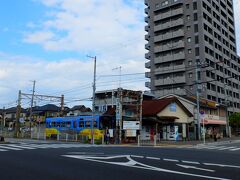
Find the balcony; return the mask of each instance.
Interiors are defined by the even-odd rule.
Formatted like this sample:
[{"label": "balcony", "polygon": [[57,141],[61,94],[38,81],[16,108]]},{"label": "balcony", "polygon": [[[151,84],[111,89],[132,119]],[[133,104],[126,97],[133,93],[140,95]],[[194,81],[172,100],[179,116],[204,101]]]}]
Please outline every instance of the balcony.
[{"label": "balcony", "polygon": [[155,75],[163,74],[173,72],[173,73],[176,72],[185,71],[186,69],[186,68],[185,64],[181,64],[183,65],[177,65],[166,67],[157,68],[155,71]]},{"label": "balcony", "polygon": [[163,30],[169,28],[176,27],[177,26],[184,25],[184,20],[182,19],[177,19],[179,20],[170,21],[163,24],[158,25],[154,27],[154,31],[156,32],[157,31]]},{"label": "balcony", "polygon": [[144,4],[147,6],[149,6],[149,0],[144,0]]},{"label": "balcony", "polygon": [[145,68],[150,69],[151,67],[151,62],[150,61],[145,63]]},{"label": "balcony", "polygon": [[150,37],[150,35],[146,34],[145,36],[145,40],[149,41]]},{"label": "balcony", "polygon": [[147,25],[146,27],[145,25],[145,31],[148,32],[149,32],[150,28],[151,27]]},{"label": "balcony", "polygon": [[175,84],[186,83],[186,79],[185,76],[177,76],[179,77],[175,77],[171,78],[171,77],[163,79],[155,80],[154,82],[156,87],[157,86],[168,85]]},{"label": "balcony", "polygon": [[150,45],[148,44],[149,43],[145,44],[145,49],[149,50],[150,49]]},{"label": "balcony", "polygon": [[151,83],[149,82],[145,82],[145,87],[146,87],[150,89],[151,87]]},{"label": "balcony", "polygon": [[145,77],[147,78],[151,78],[151,72],[145,72]]},{"label": "balcony", "polygon": [[158,42],[169,39],[179,37],[184,36],[184,31],[181,29],[179,29],[179,30],[171,32],[169,32],[164,34],[158,35],[160,36],[155,36],[154,38],[154,42]]},{"label": "balcony", "polygon": [[146,23],[148,23],[150,18],[149,16],[148,16],[144,18]]},{"label": "balcony", "polygon": [[155,53],[166,51],[174,49],[183,48],[184,48],[184,42],[182,41],[178,41],[180,42],[175,42],[171,44],[168,44],[160,46],[155,47],[154,50]]},{"label": "balcony", "polygon": [[174,61],[177,60],[185,59],[185,55],[182,51],[181,53],[169,54],[165,56],[158,57],[154,59],[155,64],[161,63]]},{"label": "balcony", "polygon": [[149,52],[145,54],[145,58],[148,59],[152,58],[151,57]]},{"label": "balcony", "polygon": [[147,14],[148,16],[149,12],[150,9],[148,7],[146,8],[145,8],[144,12],[145,10],[145,14]]},{"label": "balcony", "polygon": [[158,15],[154,16],[154,21],[156,21],[163,20],[163,19],[178,15],[180,15],[184,13],[183,10],[183,8],[178,8],[178,9],[167,11],[169,12],[162,13]]}]

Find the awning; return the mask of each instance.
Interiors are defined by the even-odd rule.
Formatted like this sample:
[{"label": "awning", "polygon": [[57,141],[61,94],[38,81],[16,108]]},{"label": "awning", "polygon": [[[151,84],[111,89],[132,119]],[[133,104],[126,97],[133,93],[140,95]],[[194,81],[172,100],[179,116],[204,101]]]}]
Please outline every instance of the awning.
[{"label": "awning", "polygon": [[[212,120],[208,119],[205,119],[204,122],[204,124],[211,124],[222,125],[226,125],[226,121],[222,120],[214,120],[210,119]],[[201,124],[203,124],[203,121],[201,121]]]}]

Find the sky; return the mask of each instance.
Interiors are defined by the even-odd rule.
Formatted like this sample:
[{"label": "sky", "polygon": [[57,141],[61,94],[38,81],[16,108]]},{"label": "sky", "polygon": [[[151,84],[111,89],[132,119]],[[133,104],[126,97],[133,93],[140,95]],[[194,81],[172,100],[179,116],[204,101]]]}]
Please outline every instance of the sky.
[{"label": "sky", "polygon": [[[84,104],[90,107],[91,102],[86,100],[92,97],[93,67],[93,57],[96,56],[97,60],[97,76],[96,86],[98,91],[116,88],[120,86],[123,88],[137,90],[146,90],[145,85],[146,78],[144,74],[145,70],[145,44],[144,35],[147,33],[143,30],[145,25],[144,18],[144,0],[20,0],[0,0],[0,110],[3,106],[8,107],[15,106],[19,89],[24,93],[32,93],[33,80],[36,80],[36,94],[59,96],[65,95],[65,105],[70,107],[76,104]],[[235,17],[240,17],[240,0],[234,0],[235,10]],[[240,19],[236,18],[236,29],[237,41],[240,42]],[[30,105],[30,99],[22,99],[22,105],[26,107]],[[42,105],[50,102],[35,100],[35,105]],[[240,43],[238,47],[238,52],[240,52]]]}]

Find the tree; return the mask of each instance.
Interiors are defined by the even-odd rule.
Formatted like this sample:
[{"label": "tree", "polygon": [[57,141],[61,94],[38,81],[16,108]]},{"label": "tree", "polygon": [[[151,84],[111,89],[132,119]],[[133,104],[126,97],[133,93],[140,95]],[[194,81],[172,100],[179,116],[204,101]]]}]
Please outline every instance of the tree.
[{"label": "tree", "polygon": [[238,130],[240,127],[240,113],[236,113],[238,112],[231,114],[229,117],[229,123],[232,128],[236,130]]}]

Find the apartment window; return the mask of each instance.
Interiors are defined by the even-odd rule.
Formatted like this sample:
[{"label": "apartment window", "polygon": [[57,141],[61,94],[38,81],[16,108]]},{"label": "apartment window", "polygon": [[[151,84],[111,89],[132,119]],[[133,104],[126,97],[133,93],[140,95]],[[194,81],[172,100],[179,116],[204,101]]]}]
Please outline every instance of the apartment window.
[{"label": "apartment window", "polygon": [[196,13],[194,13],[194,21],[197,21],[198,19],[198,14]]},{"label": "apartment window", "polygon": [[192,60],[190,60],[189,62],[188,60],[188,65],[191,66],[192,66]]},{"label": "apartment window", "polygon": [[199,47],[196,47],[195,50],[195,56],[199,56]]},{"label": "apartment window", "polygon": [[191,40],[191,37],[188,37],[187,39],[187,43],[188,41],[190,44]]},{"label": "apartment window", "polygon": [[186,9],[189,9],[190,7],[190,5],[188,4],[186,4]]},{"label": "apartment window", "polygon": [[197,36],[195,36],[195,44],[199,44],[199,37]]},{"label": "apartment window", "polygon": [[188,15],[186,16],[187,20],[190,20],[190,15]]},{"label": "apartment window", "polygon": [[191,54],[192,53],[192,49],[188,49],[188,54]]},{"label": "apartment window", "polygon": [[160,6],[159,3],[155,4],[156,9],[157,8],[161,7]]},{"label": "apartment window", "polygon": [[162,6],[164,6],[168,5],[169,1],[168,3],[168,0],[167,0],[163,2],[162,1]]},{"label": "apartment window", "polygon": [[197,10],[197,2],[193,2],[193,10]]},{"label": "apartment window", "polygon": [[194,24],[194,31],[195,33],[198,32],[198,24]]},{"label": "apartment window", "polygon": [[193,73],[192,72],[188,74],[188,77],[191,78],[193,77]]},{"label": "apartment window", "polygon": [[187,27],[188,32],[191,28],[190,26],[187,26]]}]

